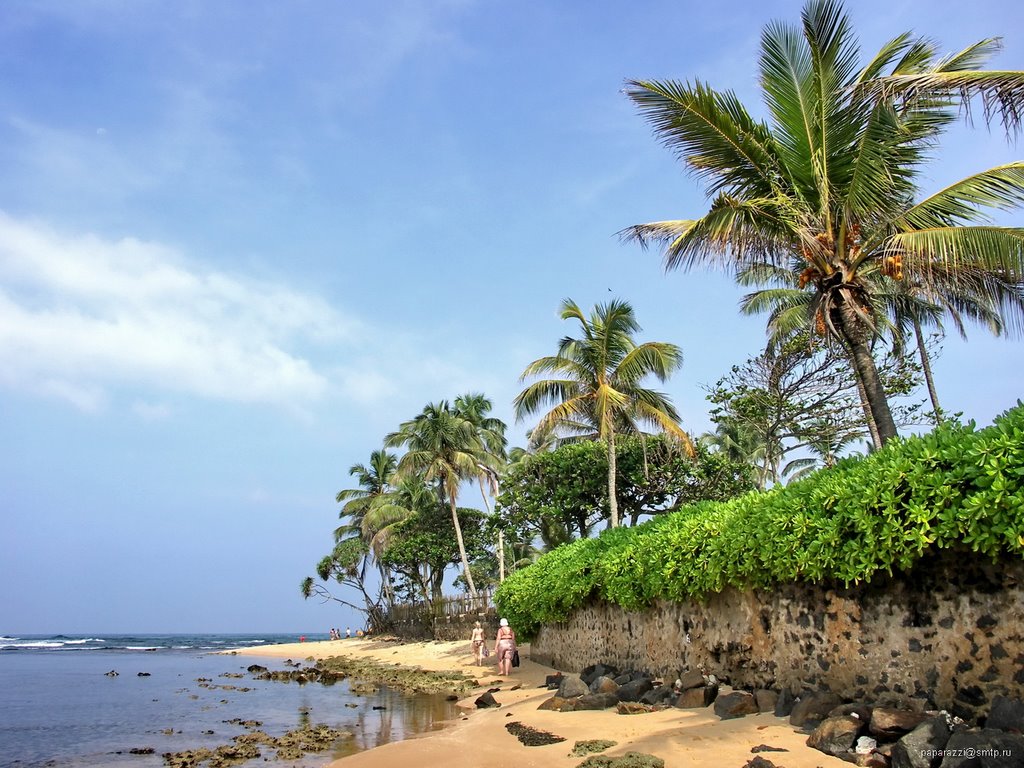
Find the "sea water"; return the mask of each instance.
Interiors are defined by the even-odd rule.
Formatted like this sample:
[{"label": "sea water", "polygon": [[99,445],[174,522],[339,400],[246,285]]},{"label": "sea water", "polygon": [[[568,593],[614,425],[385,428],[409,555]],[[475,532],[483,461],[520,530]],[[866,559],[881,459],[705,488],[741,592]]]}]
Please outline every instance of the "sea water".
[{"label": "sea water", "polygon": [[[371,695],[353,695],[345,681],[333,685],[286,683],[254,679],[245,668],[254,663],[273,669],[286,669],[285,660],[265,657],[221,655],[214,651],[296,641],[299,635],[99,635],[0,636],[0,766],[35,768],[43,766],[153,768],[163,765],[162,753],[222,745],[248,730],[231,720],[258,720],[266,733],[276,737],[303,725],[320,723],[354,732],[356,738],[339,741],[333,750],[298,761],[303,766],[319,766],[342,756],[439,727],[456,716],[454,705],[441,696],[409,696],[384,688]],[[264,757],[273,758],[274,750],[263,748],[263,758],[250,763],[265,766]],[[129,750],[153,748],[152,755],[131,755]],[[338,655],[344,655],[345,640],[337,641]],[[327,640],[326,636],[306,635],[307,640]]]}]

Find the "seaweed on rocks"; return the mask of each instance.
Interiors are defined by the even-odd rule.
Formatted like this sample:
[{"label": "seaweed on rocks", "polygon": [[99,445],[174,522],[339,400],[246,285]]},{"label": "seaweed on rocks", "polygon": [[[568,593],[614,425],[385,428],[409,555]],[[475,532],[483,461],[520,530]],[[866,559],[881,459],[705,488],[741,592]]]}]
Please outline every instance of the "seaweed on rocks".
[{"label": "seaweed on rocks", "polygon": [[577,768],[665,768],[664,760],[653,755],[635,752],[628,752],[620,757],[613,757],[602,755],[594,755],[589,757],[577,766]]},{"label": "seaweed on rocks", "polygon": [[544,746],[565,741],[564,737],[558,736],[549,732],[533,728],[518,721],[506,723],[505,728],[521,742],[524,746]]}]

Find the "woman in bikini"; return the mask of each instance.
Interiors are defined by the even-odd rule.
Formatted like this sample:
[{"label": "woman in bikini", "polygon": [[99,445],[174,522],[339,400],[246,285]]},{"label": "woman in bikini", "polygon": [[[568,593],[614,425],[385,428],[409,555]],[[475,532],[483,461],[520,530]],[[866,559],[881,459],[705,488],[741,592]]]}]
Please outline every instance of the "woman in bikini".
[{"label": "woman in bikini", "polygon": [[472,648],[472,652],[478,666],[482,665],[485,654],[485,646],[483,629],[480,621],[475,622],[471,638]]},{"label": "woman in bikini", "polygon": [[506,676],[511,675],[513,656],[516,650],[515,633],[510,627],[507,619],[501,618],[499,629],[496,636],[495,653],[498,659],[498,664],[499,674]]}]

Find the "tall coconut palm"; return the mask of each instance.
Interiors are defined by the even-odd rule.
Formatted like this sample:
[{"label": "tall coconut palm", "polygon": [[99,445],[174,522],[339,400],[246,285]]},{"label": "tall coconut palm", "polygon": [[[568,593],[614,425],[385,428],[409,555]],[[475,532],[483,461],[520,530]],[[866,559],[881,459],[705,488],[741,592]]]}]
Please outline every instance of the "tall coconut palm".
[{"label": "tall coconut palm", "polygon": [[[496,497],[498,493],[500,469],[507,459],[506,423],[488,415],[493,407],[492,401],[481,393],[468,393],[456,397],[454,402],[455,410],[472,424],[484,448],[490,455],[491,461],[487,464],[479,464],[477,478],[487,514],[491,516],[492,510],[489,497]],[[504,556],[504,532],[499,530],[497,538],[497,555],[499,570],[499,583],[505,579]]]},{"label": "tall coconut palm", "polygon": [[616,491],[616,467],[615,436],[625,428],[638,432],[640,424],[652,426],[678,438],[692,455],[694,446],[679,424],[678,414],[667,395],[641,386],[641,382],[650,374],[663,382],[682,364],[682,351],[675,345],[663,342],[636,343],[632,335],[641,330],[631,305],[618,300],[596,306],[588,318],[571,298],[561,304],[561,319],[579,321],[581,338],[565,337],[560,342],[557,354],[536,359],[526,367],[519,381],[545,374],[554,374],[559,378],[538,380],[528,385],[514,400],[518,420],[549,407],[533,431],[543,433],[565,427],[571,432],[589,423],[597,425],[598,437],[606,442],[608,455],[608,493],[611,527],[619,525]]},{"label": "tall coconut palm", "polygon": [[458,490],[462,481],[478,477],[481,466],[492,467],[493,461],[473,423],[463,415],[452,409],[448,401],[427,404],[419,415],[401,424],[398,430],[385,438],[385,445],[393,447],[404,446],[407,451],[400,460],[397,471],[399,476],[421,475],[427,483],[436,483],[443,501],[447,499],[456,535],[464,577],[470,594],[475,598],[476,592],[470,569],[457,509]]},{"label": "tall coconut palm", "polygon": [[1024,271],[1024,228],[994,226],[984,215],[985,209],[1010,209],[1024,204],[1024,163],[1014,162],[975,174],[921,199],[918,179],[938,137],[976,95],[983,100],[985,118],[1000,116],[1008,130],[1018,130],[1024,110],[1024,73],[978,69],[999,49],[998,39],[986,39],[941,59],[933,43],[906,33],[891,39],[863,66],[848,17],[837,0],[812,0],[804,7],[800,28],[777,22],[766,26],[761,40],[760,81],[771,122],[755,120],[731,91],[717,91],[702,82],[630,81],[626,92],[666,145],[706,184],[713,198],[709,211],[699,218],[642,224],[624,231],[625,237],[664,244],[667,268],[710,266],[739,271],[753,263],[800,269],[802,285],[812,288],[805,320],[846,345],[882,443],[896,435],[896,428],[871,350],[879,313],[867,273],[878,272],[893,280],[909,278],[952,294],[967,274],[986,273],[1018,285]]}]

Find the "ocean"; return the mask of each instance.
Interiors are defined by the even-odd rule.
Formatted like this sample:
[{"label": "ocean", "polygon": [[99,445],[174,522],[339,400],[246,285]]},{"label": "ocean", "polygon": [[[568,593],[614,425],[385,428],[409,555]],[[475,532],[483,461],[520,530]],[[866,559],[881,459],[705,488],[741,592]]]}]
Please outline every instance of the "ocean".
[{"label": "ocean", "polygon": [[[238,721],[260,721],[260,729],[275,737],[306,724],[324,724],[356,733],[354,739],[339,741],[334,749],[295,761],[275,761],[273,750],[263,749],[263,757],[241,764],[245,768],[270,765],[316,767],[352,753],[437,728],[457,716],[455,705],[441,696],[410,696],[384,688],[370,695],[353,695],[346,680],[331,686],[256,680],[245,668],[254,663],[272,669],[287,669],[284,660],[265,657],[218,655],[215,651],[297,641],[300,635],[93,635],[0,635],[0,766],[23,768],[97,767],[152,768],[163,766],[163,753],[228,744],[233,736],[248,732]],[[326,635],[307,634],[307,641],[328,640]],[[337,641],[339,656],[344,654],[345,640]],[[130,750],[151,750],[152,754],[130,754]]]}]

